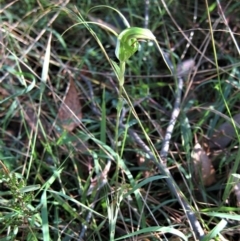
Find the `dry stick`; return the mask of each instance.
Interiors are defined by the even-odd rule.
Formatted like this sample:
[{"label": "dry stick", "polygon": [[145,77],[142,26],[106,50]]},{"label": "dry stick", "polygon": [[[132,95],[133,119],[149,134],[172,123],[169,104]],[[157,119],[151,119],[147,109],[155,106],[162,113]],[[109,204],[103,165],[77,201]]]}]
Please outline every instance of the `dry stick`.
[{"label": "dry stick", "polygon": [[[92,213],[93,212],[89,211],[86,218],[86,225],[85,223],[82,227],[82,229],[79,235],[78,241],[83,241],[84,239],[83,240],[86,230],[87,232],[87,224],[89,224],[92,217]],[[95,209],[94,208],[97,201],[97,199],[99,192],[96,194],[95,200],[90,206],[89,208],[91,209]]]},{"label": "dry stick", "polygon": [[180,189],[174,180],[171,174],[167,168],[163,163],[161,159],[160,158],[160,163],[155,157],[150,149],[143,141],[136,132],[130,129],[128,129],[129,134],[136,142],[149,156],[155,163],[162,174],[166,176],[166,181],[169,188],[171,192],[177,199],[183,208],[186,214],[190,224],[197,238],[198,239],[202,240],[204,237],[204,232],[200,224],[191,208],[186,199],[182,193]]},{"label": "dry stick", "polygon": [[163,141],[162,148],[160,152],[160,155],[164,164],[166,165],[167,157],[169,150],[169,146],[173,131],[176,121],[180,112],[180,107],[181,99],[183,84],[183,79],[182,77],[178,77],[178,87],[177,94],[174,105],[173,111],[171,117],[170,122],[167,128],[165,137]]},{"label": "dry stick", "polygon": [[180,108],[181,100],[183,85],[183,77],[185,78],[191,71],[193,68],[195,64],[194,60],[190,59],[183,62],[178,65],[176,71],[175,69],[170,58],[168,54],[164,53],[164,56],[166,61],[171,69],[172,73],[176,76],[177,82],[177,91],[174,106],[169,124],[167,128],[165,137],[163,140],[162,148],[160,152],[160,156],[164,164],[166,165],[167,158],[169,150],[169,146],[173,131],[175,124],[180,112]]},{"label": "dry stick", "polygon": [[149,23],[149,8],[150,0],[145,0],[145,13],[144,24],[144,28],[146,28],[147,30]]},{"label": "dry stick", "polygon": [[[78,241],[84,241],[84,239],[83,239],[87,230],[87,224],[89,224],[92,218],[92,211],[89,211],[86,218],[85,217],[86,222],[87,223],[82,225],[82,229],[79,235]],[[91,204],[89,208],[93,210],[95,207],[95,205],[97,201],[97,199],[99,192],[98,192],[95,198],[95,201]]]},{"label": "dry stick", "polygon": [[186,214],[190,224],[197,238],[201,240],[204,238],[204,232],[200,224],[185,197],[182,193],[180,189],[174,180],[166,165],[166,161],[169,150],[169,145],[175,124],[180,111],[180,106],[183,84],[183,80],[182,76],[177,76],[178,84],[176,100],[175,99],[174,107],[169,125],[167,129],[166,135],[163,141],[163,145],[160,154],[160,158],[159,162],[150,149],[143,141],[136,132],[130,129],[128,131],[131,137],[133,137],[136,142],[150,157],[156,164],[160,172],[167,177],[166,181],[171,192],[177,199],[179,203],[180,203]]},{"label": "dry stick", "polygon": [[[158,169],[168,176],[167,181],[169,187],[171,191],[175,196],[179,202],[182,206],[187,216],[191,226],[197,238],[201,240],[204,236],[204,232],[201,226],[186,199],[182,193],[180,189],[175,182],[166,166],[168,153],[169,151],[169,146],[173,131],[175,125],[180,112],[180,108],[181,100],[183,85],[183,76],[188,75],[188,70],[191,70],[194,64],[194,62],[190,60],[186,62],[183,66],[179,65],[176,72],[174,69],[171,60],[165,55],[167,61],[168,61],[173,73],[176,73],[177,79],[177,90],[175,102],[169,125],[168,125],[166,133],[160,153],[161,158],[159,163],[158,161]],[[189,65],[189,69],[184,68]]]},{"label": "dry stick", "polygon": [[[185,59],[184,58],[190,46],[190,42],[192,42],[195,31],[191,31],[189,37],[189,42],[187,42],[187,44],[181,56],[181,59]],[[194,12],[193,19],[193,25],[196,25],[197,18],[198,6],[198,2],[199,1],[195,0]]]}]

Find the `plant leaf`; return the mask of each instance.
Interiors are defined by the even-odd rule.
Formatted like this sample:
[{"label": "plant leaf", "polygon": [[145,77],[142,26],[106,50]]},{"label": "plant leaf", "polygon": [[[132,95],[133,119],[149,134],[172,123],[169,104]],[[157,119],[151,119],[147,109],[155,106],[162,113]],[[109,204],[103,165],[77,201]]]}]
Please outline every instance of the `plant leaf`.
[{"label": "plant leaf", "polygon": [[122,240],[128,238],[130,238],[136,236],[140,234],[146,234],[154,232],[169,233],[173,234],[174,235],[178,236],[184,240],[185,241],[187,241],[188,240],[186,236],[180,231],[174,228],[170,227],[163,227],[157,226],[153,226],[151,227],[143,228],[143,229],[136,231],[115,239],[116,241],[118,240]]},{"label": "plant leaf", "polygon": [[207,241],[211,240],[219,235],[222,230],[226,227],[227,223],[228,222],[224,219],[222,219],[204,238],[203,241]]},{"label": "plant leaf", "polygon": [[119,80],[121,75],[120,68],[116,62],[110,59],[111,63],[113,67],[113,69],[115,73],[115,74],[118,78]]}]

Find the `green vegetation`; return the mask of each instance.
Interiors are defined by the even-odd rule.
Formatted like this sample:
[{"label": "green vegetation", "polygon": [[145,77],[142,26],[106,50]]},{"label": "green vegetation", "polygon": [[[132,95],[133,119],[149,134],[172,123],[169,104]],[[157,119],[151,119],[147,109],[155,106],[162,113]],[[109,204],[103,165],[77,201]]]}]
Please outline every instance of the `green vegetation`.
[{"label": "green vegetation", "polygon": [[240,3],[236,1],[180,1],[119,1],[103,0],[97,1],[21,0],[9,1],[3,0],[0,4],[0,67],[0,240],[64,240],[104,241],[125,240],[133,241],[178,240],[239,240],[240,216],[239,168],[240,158],[239,145],[240,141],[239,84],[239,19]]}]

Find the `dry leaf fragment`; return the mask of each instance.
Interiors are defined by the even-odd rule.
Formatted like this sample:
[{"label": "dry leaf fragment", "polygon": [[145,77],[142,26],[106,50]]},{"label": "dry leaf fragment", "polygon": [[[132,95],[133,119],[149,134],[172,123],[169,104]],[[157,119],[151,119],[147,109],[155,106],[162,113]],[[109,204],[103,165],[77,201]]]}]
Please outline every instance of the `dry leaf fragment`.
[{"label": "dry leaf fragment", "polygon": [[212,165],[211,161],[208,157],[205,151],[204,151],[199,143],[197,143],[194,147],[194,148],[191,154],[192,159],[194,167],[194,174],[195,180],[198,184],[199,181],[202,181],[204,186],[208,186],[214,183],[215,181],[215,170]]},{"label": "dry leaf fragment", "polygon": [[69,84],[67,88],[66,93],[60,108],[58,112],[58,119],[61,123],[62,127],[68,131],[72,131],[80,124],[79,120],[82,118],[81,105],[78,95],[78,93],[75,84],[73,80],[70,80]]},{"label": "dry leaf fragment", "polygon": [[232,174],[233,176],[233,182],[235,183],[233,189],[235,196],[236,196],[237,206],[240,207],[240,180],[239,182],[240,178],[240,175],[238,174]]},{"label": "dry leaf fragment", "polygon": [[93,192],[94,188],[97,188],[97,190],[101,189],[107,182],[108,173],[110,169],[111,165],[111,160],[109,159],[106,164],[103,171],[96,176],[96,177],[91,180],[91,184],[87,193],[87,195],[89,195]]},{"label": "dry leaf fragment", "polygon": [[144,178],[147,178],[153,175],[154,175],[153,162],[150,160],[145,160],[147,159],[143,156],[139,154],[136,155],[137,161],[137,163],[139,167],[143,168],[143,169],[142,173]]},{"label": "dry leaf fragment", "polygon": [[[227,121],[228,122],[225,122],[221,125],[218,128],[214,133],[211,139],[211,141],[209,145],[211,149],[212,148],[221,149],[226,147],[231,141],[232,140],[236,137],[236,133],[234,128],[231,122]],[[233,120],[238,124],[240,124],[240,114],[236,114],[238,115],[233,116]]]},{"label": "dry leaf fragment", "polygon": [[193,69],[195,65],[195,63],[194,59],[189,59],[187,60],[186,60],[182,62],[177,65],[177,75],[183,77],[188,75]]}]

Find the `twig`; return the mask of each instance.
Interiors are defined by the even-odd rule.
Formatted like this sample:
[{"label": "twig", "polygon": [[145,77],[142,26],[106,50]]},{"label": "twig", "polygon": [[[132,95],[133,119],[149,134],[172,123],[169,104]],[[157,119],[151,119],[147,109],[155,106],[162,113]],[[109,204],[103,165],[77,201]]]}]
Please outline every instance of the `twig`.
[{"label": "twig", "polygon": [[171,118],[169,124],[167,128],[165,137],[163,140],[162,149],[161,147],[160,155],[164,164],[166,164],[168,152],[169,152],[169,146],[173,131],[174,127],[175,127],[176,121],[180,112],[181,97],[182,93],[183,85],[183,78],[184,78],[190,73],[193,68],[195,64],[194,60],[192,59],[191,59],[184,61],[177,66],[176,71],[170,59],[168,54],[164,53],[164,56],[166,61],[170,67],[172,71],[172,73],[176,76],[177,82],[177,86],[176,97],[173,110],[171,116]]},{"label": "twig", "polygon": [[162,174],[166,176],[166,181],[169,188],[172,194],[176,197],[178,201],[181,205],[189,221],[190,225],[192,228],[197,238],[198,239],[202,240],[204,237],[204,232],[200,224],[191,208],[183,194],[182,194],[180,189],[174,180],[171,174],[161,159],[158,161],[156,157],[155,157],[150,149],[143,141],[136,132],[130,129],[128,129],[129,134],[136,142],[149,156],[155,163]]},{"label": "twig", "polygon": [[180,112],[180,107],[181,99],[183,84],[183,79],[180,75],[178,78],[178,86],[177,90],[176,97],[173,110],[171,117],[171,119],[167,128],[165,137],[163,141],[162,148],[160,152],[160,155],[164,164],[166,164],[168,152],[169,152],[169,146],[173,131],[177,119]]},{"label": "twig", "polygon": [[149,6],[150,0],[145,0],[145,17],[144,24],[144,28],[148,28],[149,22]]},{"label": "twig", "polygon": [[167,128],[166,134],[164,138],[159,160],[155,156],[150,149],[143,141],[135,131],[128,129],[129,134],[136,142],[150,157],[156,164],[160,172],[164,175],[166,175],[166,181],[169,188],[172,194],[176,197],[178,201],[181,205],[197,238],[201,240],[204,238],[204,232],[191,207],[188,203],[185,197],[182,193],[180,189],[174,180],[166,165],[167,156],[169,151],[169,145],[172,135],[174,127],[180,111],[181,98],[183,85],[183,76],[187,75],[194,65],[194,60],[189,60],[185,62],[178,66],[176,72],[171,61],[169,57],[166,54],[166,60],[175,75],[177,79],[177,88],[176,97],[173,110],[171,117],[170,122]]},{"label": "twig", "polygon": [[[192,42],[195,31],[191,31],[189,37],[189,42],[187,42],[186,46],[181,56],[181,59],[185,59],[184,58],[190,46],[191,41]],[[199,1],[195,0],[194,12],[193,19],[193,25],[196,25],[197,18],[198,6],[198,2]]]},{"label": "twig", "polygon": [[[81,232],[79,236],[78,241],[83,241],[84,236],[87,229],[87,225],[90,221],[92,217],[92,213],[93,212],[89,211],[86,218],[86,224],[83,225],[82,228]],[[96,195],[95,200],[90,206],[91,209],[94,209],[96,203],[96,199],[98,195]]]},{"label": "twig", "polygon": [[[160,153],[161,160],[158,163],[158,167],[160,171],[164,174],[168,176],[167,180],[168,186],[174,195],[182,206],[187,216],[191,226],[195,234],[198,239],[202,240],[204,236],[204,232],[201,226],[186,199],[181,192],[180,188],[178,187],[166,166],[167,157],[169,150],[169,146],[173,131],[177,119],[180,112],[181,97],[182,93],[183,85],[183,77],[189,74],[195,64],[193,60],[188,60],[178,65],[176,71],[172,70],[173,73],[176,73],[177,83],[177,89],[175,102],[169,125],[168,125],[166,133]],[[171,62],[170,58],[167,58],[167,61],[171,63],[169,66],[173,66],[172,62]]]}]

